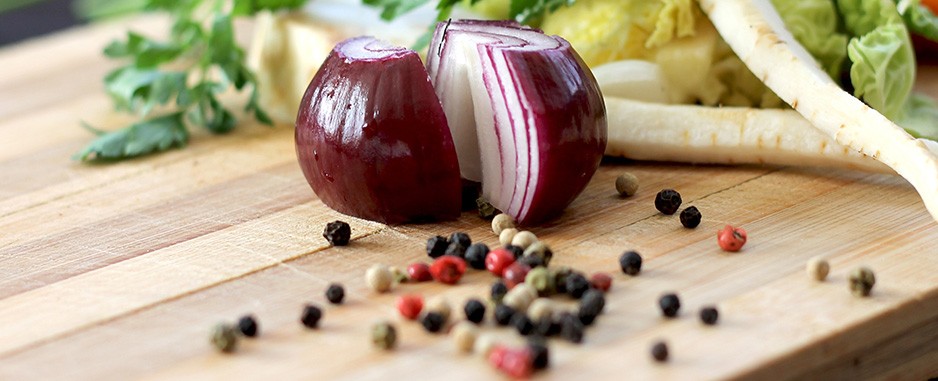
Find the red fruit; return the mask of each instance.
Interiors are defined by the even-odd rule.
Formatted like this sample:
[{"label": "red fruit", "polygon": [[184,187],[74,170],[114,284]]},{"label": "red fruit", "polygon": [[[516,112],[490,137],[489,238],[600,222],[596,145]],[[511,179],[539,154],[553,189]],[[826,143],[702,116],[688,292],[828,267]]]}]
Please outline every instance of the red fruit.
[{"label": "red fruit", "polygon": [[430,272],[430,267],[425,263],[419,262],[411,264],[407,268],[407,272],[410,280],[414,282],[423,282],[432,280],[433,278]]},{"label": "red fruit", "polygon": [[590,282],[593,288],[606,292],[610,289],[612,282],[611,276],[606,273],[599,272],[593,274],[590,279]]},{"label": "red fruit", "polygon": [[508,289],[511,289],[518,284],[523,283],[528,273],[531,269],[528,265],[518,262],[514,262],[504,270],[503,275],[504,282]]},{"label": "red fruit", "polygon": [[514,256],[511,252],[503,248],[499,248],[489,252],[485,259],[485,266],[488,271],[499,277],[503,276],[504,270],[515,261]]},{"label": "red fruit", "polygon": [[526,378],[530,376],[533,371],[533,361],[530,351],[525,348],[521,349],[510,349],[505,351],[497,368],[514,378]]},{"label": "red fruit", "polygon": [[430,267],[430,272],[433,278],[438,281],[445,284],[453,284],[457,283],[466,270],[466,262],[461,258],[450,255],[445,255],[436,259]]},{"label": "red fruit", "polygon": [[423,298],[419,295],[402,295],[397,300],[396,306],[400,314],[404,317],[410,320],[414,320],[419,316],[423,306]]},{"label": "red fruit", "polygon": [[735,228],[730,225],[726,225],[723,229],[718,232],[717,237],[719,246],[725,251],[736,252],[740,250],[747,241],[747,234],[745,230],[741,228]]}]

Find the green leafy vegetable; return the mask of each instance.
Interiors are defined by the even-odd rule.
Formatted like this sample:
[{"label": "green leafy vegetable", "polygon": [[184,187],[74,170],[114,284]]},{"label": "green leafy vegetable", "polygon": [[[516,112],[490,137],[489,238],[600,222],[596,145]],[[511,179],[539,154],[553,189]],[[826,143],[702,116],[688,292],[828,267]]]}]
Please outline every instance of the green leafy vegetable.
[{"label": "green leafy vegetable", "polygon": [[771,0],[774,6],[781,16],[787,28],[792,34],[821,65],[828,74],[835,80],[839,80],[844,61],[847,56],[847,48],[848,36],[839,32],[839,16],[835,7],[834,0]]},{"label": "green leafy vegetable", "polygon": [[896,121],[902,117],[915,80],[915,61],[914,52],[907,31],[902,23],[881,26],[860,37],[851,39],[848,48],[848,56],[853,63],[850,74],[855,96],[862,98],[865,102],[891,120]]},{"label": "green leafy vegetable", "polygon": [[182,120],[182,113],[173,113],[134,124],[127,128],[118,131],[108,132],[101,131],[85,126],[100,137],[76,155],[81,160],[109,161],[129,158],[186,145],[189,135],[187,130]]},{"label": "green leafy vegetable", "polygon": [[938,41],[938,19],[930,9],[920,3],[920,0],[895,0],[897,3],[898,10],[908,28],[913,32],[924,37],[934,41]]}]

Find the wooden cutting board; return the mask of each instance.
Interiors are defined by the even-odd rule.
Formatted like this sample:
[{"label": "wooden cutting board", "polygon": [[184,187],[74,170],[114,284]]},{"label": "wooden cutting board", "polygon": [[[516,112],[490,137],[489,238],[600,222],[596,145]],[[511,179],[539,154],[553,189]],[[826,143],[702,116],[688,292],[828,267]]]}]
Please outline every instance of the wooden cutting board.
[{"label": "wooden cutting board", "polygon": [[[77,122],[115,129],[131,120],[113,112],[99,80],[111,66],[100,56],[99,48],[133,24],[138,30],[160,30],[165,24],[147,19],[78,29],[0,50],[0,260],[0,379],[376,379],[415,378],[480,379],[499,375],[480,356],[460,354],[445,335],[432,335],[395,314],[394,299],[406,293],[446,297],[456,308],[457,318],[467,297],[485,298],[493,276],[473,270],[457,285],[399,284],[388,294],[373,294],[364,284],[363,271],[375,262],[398,266],[428,260],[423,247],[428,236],[463,231],[492,246],[498,243],[487,222],[468,212],[457,221],[435,224],[386,226],[340,215],[316,200],[296,164],[291,126],[265,127],[247,123],[230,135],[215,137],[196,134],[187,149],[110,165],[84,165],[69,158],[92,138]],[[604,164],[587,189],[559,220],[530,229],[554,248],[556,264],[613,274],[614,284],[607,297],[607,312],[589,329],[582,345],[551,341],[551,369],[536,377],[558,379],[886,378],[924,379],[938,374],[938,230],[911,187],[896,176],[802,168],[700,166],[612,161]],[[231,321],[249,312],[259,319],[261,337],[244,341],[236,354],[219,354],[208,344],[209,329],[218,321]],[[663,216],[652,207],[657,190],[673,187],[704,214],[702,225],[692,230],[682,228],[676,216]],[[386,318],[398,326],[401,346],[391,353],[373,349],[368,341],[370,324]],[[742,253],[726,254],[716,246],[715,232],[727,223],[747,228],[750,239]],[[878,279],[871,298],[855,298],[847,289],[847,272],[860,265],[872,267]],[[353,242],[347,247],[329,247],[321,235],[325,223],[339,218],[352,224]],[[633,278],[618,272],[617,258],[624,250],[637,250],[646,258],[642,274]],[[804,274],[805,261],[814,255],[827,255],[833,268],[828,281],[817,283]],[[678,319],[663,320],[656,309],[656,298],[668,291],[679,293],[683,306]],[[633,172],[642,182],[637,196],[622,199],[615,195],[613,180],[620,173]],[[301,307],[310,301],[325,307],[320,330],[305,330],[298,322]],[[344,306],[328,306],[322,293],[331,282],[344,283],[348,297]],[[663,366],[652,362],[648,353],[652,341],[667,340],[673,359]],[[696,319],[699,307],[717,304],[721,323],[707,328]],[[938,96],[938,67],[922,67],[921,88]],[[514,343],[514,332],[486,323],[482,329]]]}]

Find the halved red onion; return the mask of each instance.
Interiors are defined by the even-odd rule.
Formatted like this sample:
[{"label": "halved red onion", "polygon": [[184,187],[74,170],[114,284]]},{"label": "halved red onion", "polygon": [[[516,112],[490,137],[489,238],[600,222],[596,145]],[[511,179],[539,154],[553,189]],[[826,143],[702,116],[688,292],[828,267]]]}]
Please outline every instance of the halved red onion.
[{"label": "halved red onion", "polygon": [[454,145],[444,114],[419,56],[412,50],[396,47],[370,37],[348,39],[337,45],[319,69],[303,97],[297,117],[295,134],[297,155],[305,177],[315,192],[325,204],[340,212],[358,217],[392,224],[412,221],[456,219],[459,215],[461,182]]}]

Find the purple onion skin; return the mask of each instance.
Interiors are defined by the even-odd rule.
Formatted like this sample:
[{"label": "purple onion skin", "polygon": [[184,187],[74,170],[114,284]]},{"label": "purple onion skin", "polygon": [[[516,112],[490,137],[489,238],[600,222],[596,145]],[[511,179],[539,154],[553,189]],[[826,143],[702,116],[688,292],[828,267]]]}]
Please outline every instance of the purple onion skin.
[{"label": "purple onion skin", "polygon": [[459,168],[451,135],[441,106],[418,55],[410,50],[401,50],[379,57],[355,58],[342,51],[343,46],[352,39],[339,44],[326,59],[306,90],[297,115],[295,136],[297,156],[303,172],[312,189],[326,205],[344,214],[389,224],[456,219],[460,214],[461,185]]},{"label": "purple onion skin", "polygon": [[551,51],[515,51],[506,53],[516,72],[541,73],[530,76],[518,76],[526,81],[518,86],[526,95],[538,127],[538,141],[540,156],[537,186],[527,213],[517,221],[523,225],[535,225],[556,217],[584,190],[599,167],[607,142],[607,122],[605,106],[598,84],[585,63],[568,43],[564,42],[564,48]]}]

